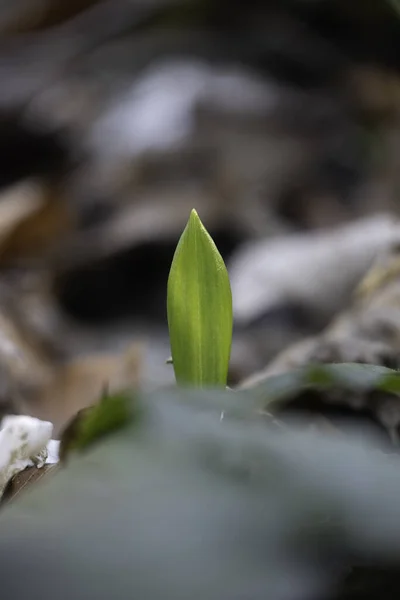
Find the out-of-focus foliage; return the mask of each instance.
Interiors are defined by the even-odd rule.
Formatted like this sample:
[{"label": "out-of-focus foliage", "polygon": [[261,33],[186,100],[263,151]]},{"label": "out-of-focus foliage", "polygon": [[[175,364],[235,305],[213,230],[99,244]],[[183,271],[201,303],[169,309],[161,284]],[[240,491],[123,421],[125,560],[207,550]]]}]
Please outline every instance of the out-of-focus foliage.
[{"label": "out-of-focus foliage", "polygon": [[356,423],[361,427],[371,428],[385,440],[386,446],[389,441],[397,448],[400,444],[400,372],[382,366],[353,363],[334,364],[312,363],[296,369],[290,369],[278,375],[269,375],[261,374],[250,379],[241,386],[242,390],[251,389],[268,411],[280,418],[300,416],[306,425],[331,429],[337,432],[350,423]]},{"label": "out-of-focus foliage", "polygon": [[251,388],[252,392],[263,398],[268,408],[272,409],[275,404],[295,399],[296,395],[308,390],[318,389],[322,391],[328,391],[333,389],[351,392],[366,392],[379,391],[400,395],[400,372],[380,366],[354,363],[342,364],[319,364],[311,365],[280,375],[270,377]]},{"label": "out-of-focus foliage", "polygon": [[70,452],[77,451],[81,451],[86,449],[103,437],[114,431],[124,427],[133,417],[135,405],[131,402],[128,394],[120,392],[119,394],[109,395],[105,392],[98,402],[92,406],[81,410],[74,416],[69,424],[62,433],[60,447],[60,459],[64,460]]},{"label": "out-of-focus foliage", "polygon": [[[287,432],[254,418],[251,396],[228,393],[174,391],[142,396],[143,419],[99,442],[92,450],[70,461],[68,467],[41,481],[35,488],[4,509],[0,517],[0,575],[4,590],[11,590],[15,600],[30,596],[50,600],[56,592],[60,600],[79,600],[89,598],[127,600],[133,597],[154,600],[167,597],[221,600],[243,597],[296,600],[300,598],[332,597],[332,590],[346,589],[347,578],[351,572],[353,590],[365,591],[362,566],[390,569],[397,564],[400,550],[399,459],[379,453],[371,440],[347,443],[339,439]],[[384,577],[376,597],[383,589]]]}]

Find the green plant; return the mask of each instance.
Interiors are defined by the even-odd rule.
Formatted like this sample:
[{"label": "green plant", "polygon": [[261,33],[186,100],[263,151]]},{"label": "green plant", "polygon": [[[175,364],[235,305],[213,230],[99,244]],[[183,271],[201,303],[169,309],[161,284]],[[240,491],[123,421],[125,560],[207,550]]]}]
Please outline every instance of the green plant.
[{"label": "green plant", "polygon": [[[317,435],[269,425],[260,426],[252,414],[251,394],[180,388],[136,393],[131,400],[143,416],[138,422],[133,411],[129,421],[69,461],[68,465],[20,495],[0,513],[0,575],[4,598],[54,600],[54,596],[67,600],[110,600],[183,598],[215,600],[238,598],[280,600],[288,582],[294,582],[286,599],[303,598],[327,597],[361,599],[399,597],[396,587],[392,596],[368,593],[377,573],[388,573],[388,583],[383,579],[376,589],[385,590],[395,583],[390,569],[397,569],[400,532],[398,501],[400,486],[398,458],[377,450],[373,444],[351,443],[339,435]],[[343,576],[350,575],[354,594],[335,594],[343,588]],[[354,572],[364,566],[365,579],[354,581]],[[381,383],[386,371],[376,376]],[[228,407],[224,420],[219,416]]]},{"label": "green plant", "polygon": [[232,341],[232,298],[229,277],[223,260],[214,242],[201,221],[196,211],[192,210],[190,217],[177,246],[172,263],[168,281],[167,298],[167,313],[173,366],[177,383],[184,385],[193,385],[198,387],[211,386],[226,386]]}]

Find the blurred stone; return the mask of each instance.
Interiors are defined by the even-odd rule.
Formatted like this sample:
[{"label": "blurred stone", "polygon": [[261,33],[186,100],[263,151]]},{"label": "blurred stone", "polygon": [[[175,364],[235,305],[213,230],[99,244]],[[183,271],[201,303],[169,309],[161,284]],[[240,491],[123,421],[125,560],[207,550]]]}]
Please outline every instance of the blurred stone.
[{"label": "blurred stone", "polygon": [[[398,244],[394,242],[379,257],[358,288],[353,301],[348,308],[336,317],[330,325],[319,335],[305,339],[287,348],[271,361],[265,369],[247,378],[239,384],[240,389],[251,388],[272,376],[302,367],[307,364],[330,363],[364,363],[398,369],[400,364],[400,285],[399,280],[400,266]],[[350,407],[354,411],[366,410],[387,430],[394,444],[400,447],[400,403],[398,398],[387,398],[382,391],[373,396],[367,395],[357,399],[357,405],[352,405],[354,398],[348,394],[336,394],[333,402]],[[319,406],[322,413],[325,400],[329,405],[329,393],[325,399],[323,395]]]},{"label": "blurred stone", "polygon": [[[73,218],[64,232],[46,219],[60,208],[57,199],[10,240],[7,261],[18,253],[20,266],[29,270],[39,229],[42,245],[36,264],[47,277],[46,291],[38,294],[35,315],[40,314],[42,333],[61,354],[104,347],[103,331],[118,347],[129,338],[120,323],[129,320],[126,331],[150,336],[158,349],[150,351],[157,381],[166,374],[156,364],[166,347],[165,286],[172,253],[191,208],[195,207],[226,258],[243,243],[321,229],[321,240],[327,228],[376,212],[398,213],[399,147],[397,57],[400,23],[387,3],[337,0],[269,2],[183,3],[165,0],[91,2],[76,0],[68,6],[58,0],[50,16],[48,3],[18,1],[8,14],[28,14],[35,5],[42,11],[35,23],[21,20],[21,30],[31,29],[29,35],[10,30],[0,45],[0,106],[19,108],[14,119],[5,118],[0,128],[4,133],[3,170],[4,185],[38,174],[44,186],[55,177],[62,206]],[[367,263],[349,275],[341,260],[304,277],[301,294],[293,292],[294,278],[300,271],[296,246],[290,256],[280,252],[274,240],[276,267],[282,274],[291,263],[297,270],[283,294],[281,277],[269,279],[266,307],[254,308],[257,293],[250,300],[252,316],[238,324],[233,349],[232,378],[237,380],[263,365],[290,343],[320,331],[347,300],[353,284]],[[66,143],[70,173],[55,144],[54,130]],[[27,125],[36,124],[47,136],[25,137]],[[343,271],[340,284],[329,275]],[[244,265],[242,271],[250,277],[253,267]]]},{"label": "blurred stone", "polygon": [[291,302],[307,307],[317,318],[329,320],[333,315],[347,304],[353,290],[372,263],[375,257],[392,246],[400,237],[400,224],[390,215],[378,215],[351,223],[336,229],[305,235],[295,235],[279,238],[275,240],[250,243],[245,247],[241,248],[230,261],[229,266],[234,303],[234,312],[237,323],[248,323],[280,304]]}]

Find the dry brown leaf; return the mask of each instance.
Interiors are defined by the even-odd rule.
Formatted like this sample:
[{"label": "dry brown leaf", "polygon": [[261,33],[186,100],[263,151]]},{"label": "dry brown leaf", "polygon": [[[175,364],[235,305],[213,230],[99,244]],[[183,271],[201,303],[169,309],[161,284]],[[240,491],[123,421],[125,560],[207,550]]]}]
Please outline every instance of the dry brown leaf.
[{"label": "dry brown leaf", "polygon": [[[60,349],[64,341],[55,339],[57,335],[62,337],[62,328],[48,314],[53,305],[44,303],[44,296],[40,294],[33,302],[27,302],[31,288],[14,282],[7,286],[3,281],[0,285],[0,406],[2,414],[21,413],[50,421],[55,425],[55,436],[69,419],[81,409],[91,405],[97,401],[106,388],[111,392],[139,385],[141,373],[141,347],[136,343],[123,352],[90,354],[66,358]],[[37,290],[35,280],[32,287]]]},{"label": "dry brown leaf", "polygon": [[6,307],[0,303],[0,372],[1,376],[0,391],[0,414],[13,413],[17,414],[24,413],[29,414],[29,407],[32,400],[42,388],[50,383],[53,374],[54,363],[40,345],[40,339],[36,340],[34,333],[24,329],[13,317]]},{"label": "dry brown leaf", "polygon": [[38,210],[42,203],[42,191],[41,186],[34,182],[23,182],[8,189],[0,194],[0,246],[10,233],[20,221],[28,217]]},{"label": "dry brown leaf", "polygon": [[347,84],[353,101],[356,105],[358,109],[369,115],[379,118],[388,117],[395,117],[399,114],[400,98],[400,80],[397,73],[393,70],[374,67],[370,65],[364,66],[357,64],[357,67],[350,70],[347,79]]},{"label": "dry brown leaf", "polygon": [[99,0],[48,0],[35,2],[22,0],[15,3],[14,7],[8,7],[7,15],[2,15],[0,31],[4,35],[13,35],[36,31],[57,25],[68,19],[73,17],[78,13]]},{"label": "dry brown leaf", "polygon": [[33,186],[20,186],[7,197],[7,214],[5,207],[3,211],[7,218],[2,218],[0,230],[0,265],[6,265],[15,261],[25,260],[30,262],[47,254],[72,230],[74,221],[72,212],[63,199],[61,191],[55,186],[46,186],[37,184]]},{"label": "dry brown leaf", "polygon": [[140,385],[141,369],[141,346],[133,345],[125,352],[118,354],[102,354],[79,358],[55,368],[52,378],[47,383],[39,392],[35,400],[30,407],[32,414],[38,418],[50,421],[54,424],[54,436],[57,437],[64,426],[78,411],[92,405],[98,401],[105,390],[113,392],[129,388],[136,388]]},{"label": "dry brown leaf", "polygon": [[0,502],[0,504],[3,504],[11,502],[17,498],[21,493],[25,493],[32,485],[34,485],[44,478],[55,474],[59,468],[59,464],[47,464],[40,468],[34,467],[29,467],[24,470],[13,477],[5,490]]}]

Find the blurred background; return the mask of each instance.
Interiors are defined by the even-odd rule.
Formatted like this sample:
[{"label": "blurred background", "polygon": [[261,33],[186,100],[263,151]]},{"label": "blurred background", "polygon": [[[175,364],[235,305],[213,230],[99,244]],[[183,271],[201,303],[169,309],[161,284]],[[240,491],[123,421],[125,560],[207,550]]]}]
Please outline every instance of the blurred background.
[{"label": "blurred background", "polygon": [[[4,402],[12,395],[24,401],[32,392],[37,411],[58,394],[47,391],[45,400],[37,393],[57,365],[96,357],[94,369],[104,375],[112,362],[113,375],[155,386],[173,383],[173,368],[165,364],[169,351],[166,317],[166,283],[174,249],[193,206],[210,232],[231,271],[235,324],[230,383],[235,384],[264,366],[291,343],[322,331],[348,303],[354,288],[379,252],[400,240],[398,223],[400,183],[400,19],[394,2],[379,0],[106,0],[0,0],[0,316],[1,320],[0,367],[6,375],[0,395]],[[58,372],[58,385],[65,397],[72,375]],[[132,359],[132,344],[140,348],[141,364]]]}]

